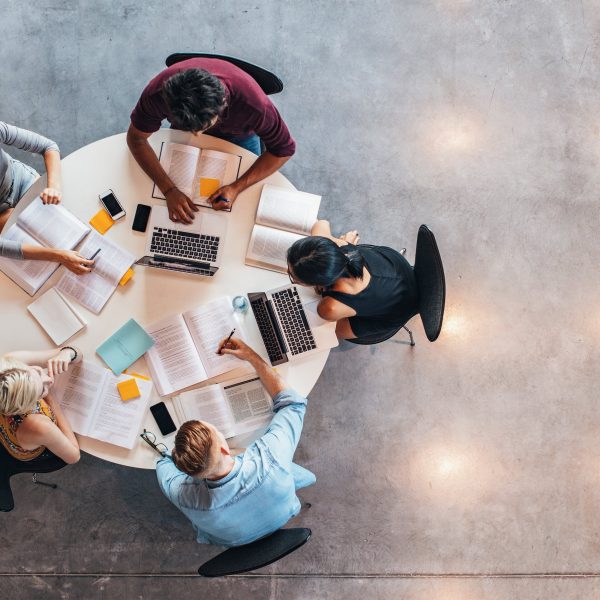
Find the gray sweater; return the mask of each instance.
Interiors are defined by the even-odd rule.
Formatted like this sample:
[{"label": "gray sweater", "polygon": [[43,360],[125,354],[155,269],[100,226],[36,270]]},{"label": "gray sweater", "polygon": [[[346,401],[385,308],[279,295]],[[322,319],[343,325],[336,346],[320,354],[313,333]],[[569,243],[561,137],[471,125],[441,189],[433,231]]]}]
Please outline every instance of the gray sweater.
[{"label": "gray sweater", "polygon": [[[53,141],[36,133],[0,121],[0,143],[26,151],[43,155],[46,151],[51,150],[59,151],[58,145]],[[0,149],[0,202],[6,200],[12,185],[13,177],[11,161],[10,157],[4,150]],[[21,244],[17,242],[3,239],[0,235],[0,256],[16,259],[23,259]]]}]

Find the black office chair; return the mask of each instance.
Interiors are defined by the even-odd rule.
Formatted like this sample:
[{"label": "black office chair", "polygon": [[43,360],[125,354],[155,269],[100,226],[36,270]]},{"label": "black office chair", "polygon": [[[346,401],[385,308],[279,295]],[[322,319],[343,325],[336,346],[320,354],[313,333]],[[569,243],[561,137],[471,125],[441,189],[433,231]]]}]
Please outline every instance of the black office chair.
[{"label": "black office chair", "polygon": [[193,58],[200,57],[220,59],[229,62],[233,64],[251,76],[259,85],[266,95],[271,95],[279,93],[283,90],[283,82],[273,73],[261,67],[240,59],[223,55],[206,53],[175,53],[166,58],[166,66],[169,67],[176,63]]},{"label": "black office chair", "polygon": [[204,577],[217,577],[237,574],[255,570],[273,563],[298,549],[307,542],[311,535],[311,530],[307,528],[291,528],[289,529],[280,529],[269,536],[246,545],[230,548],[200,566],[197,573]]},{"label": "black office chair", "polygon": [[[424,224],[419,227],[416,247],[414,271],[418,289],[419,301],[417,314],[419,314],[428,340],[432,342],[438,338],[442,327],[445,303],[445,277],[441,258],[434,235],[428,227]],[[370,345],[380,343],[391,338],[401,329],[405,329],[409,333],[411,347],[415,345],[412,332],[405,324],[386,332],[387,333],[346,340],[352,343],[363,345]]]},{"label": "black office chair", "polygon": [[29,461],[21,461],[14,458],[8,453],[2,444],[0,444],[0,511],[5,512],[13,511],[14,505],[14,500],[10,484],[10,478],[14,475],[21,473],[33,473],[33,483],[49,487],[56,489],[57,485],[41,481],[37,479],[37,473],[48,473],[56,471],[68,465],[59,458],[47,450],[46,450],[38,457]]}]

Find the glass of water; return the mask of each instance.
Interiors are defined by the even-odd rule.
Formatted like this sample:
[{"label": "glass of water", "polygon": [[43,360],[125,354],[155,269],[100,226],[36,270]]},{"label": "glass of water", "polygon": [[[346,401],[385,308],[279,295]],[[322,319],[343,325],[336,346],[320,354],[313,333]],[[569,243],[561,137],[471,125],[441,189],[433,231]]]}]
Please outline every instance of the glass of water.
[{"label": "glass of water", "polygon": [[232,302],[232,306],[234,311],[240,313],[246,313],[249,307],[249,303],[246,297],[242,295],[238,295],[233,298]]}]

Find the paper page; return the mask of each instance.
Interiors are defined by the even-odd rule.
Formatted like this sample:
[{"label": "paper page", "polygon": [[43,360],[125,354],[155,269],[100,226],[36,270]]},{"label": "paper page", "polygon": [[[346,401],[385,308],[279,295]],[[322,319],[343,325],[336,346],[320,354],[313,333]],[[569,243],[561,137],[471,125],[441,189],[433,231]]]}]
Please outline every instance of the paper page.
[{"label": "paper page", "polygon": [[152,382],[136,378],[136,382],[140,391],[140,397],[126,401],[122,401],[116,386],[118,382],[132,378],[126,374],[116,377],[106,370],[107,377],[98,402],[93,420],[90,425],[88,436],[129,449],[134,446],[142,425],[142,421],[145,415],[152,388]]},{"label": "paper page", "polygon": [[221,431],[226,438],[234,435],[235,431],[233,417],[230,408],[223,395],[222,388],[218,385],[212,385],[206,387],[182,393],[175,400],[183,421],[196,420],[206,421]]},{"label": "paper page", "polygon": [[53,288],[51,288],[27,307],[31,314],[48,334],[56,345],[61,344],[72,336],[84,327],[84,322],[79,318],[65,298],[64,298]]},{"label": "paper page", "polygon": [[58,376],[53,387],[51,388],[51,392],[59,403],[73,430],[82,435],[89,435],[91,425],[97,401],[105,380],[108,375],[108,371],[88,361],[84,361],[72,366],[67,372]]},{"label": "paper page", "polygon": [[246,257],[247,263],[268,268],[282,272],[286,272],[287,268],[287,250],[295,241],[303,238],[304,236],[286,231],[263,226],[256,224],[253,229]]},{"label": "paper page", "polygon": [[125,250],[118,245],[101,235],[92,231],[79,251],[82,256],[86,257],[90,257],[100,248],[100,252],[94,259],[94,263],[93,272],[107,280],[116,286],[129,268],[136,260],[136,256]]},{"label": "paper page", "polygon": [[[31,295],[38,291],[41,287],[60,266],[58,263],[54,262],[38,260],[16,260],[3,257],[0,257],[0,269],[24,290]],[[16,224],[1,234],[5,240],[10,240],[39,247],[41,245],[25,231]]]},{"label": "paper page", "polygon": [[270,422],[273,416],[272,401],[258,377],[253,379],[223,384],[223,390],[231,409],[235,425],[235,434],[237,435],[258,429]]},{"label": "paper page", "polygon": [[224,354],[215,354],[220,341],[229,335],[234,328],[236,329],[234,336],[245,339],[239,325],[234,318],[230,300],[226,297],[222,297],[184,313],[183,316],[199,355],[209,378],[237,368],[243,367],[245,363],[230,355]]},{"label": "paper page", "polygon": [[91,257],[97,249],[101,247],[101,252],[96,256],[93,270],[89,273],[77,275],[69,271],[65,272],[57,284],[57,288],[60,292],[68,295],[87,308],[95,314],[99,314],[115,290],[120,279],[135,260],[135,256],[92,231],[79,251],[82,256]]},{"label": "paper page", "polygon": [[169,394],[207,379],[208,376],[204,368],[182,315],[177,315],[160,321],[144,328],[153,339],[156,345],[149,349],[146,355],[153,379],[161,396]]},{"label": "paper page", "polygon": [[309,235],[314,224],[317,220],[318,212],[321,200],[321,196],[299,191],[288,190],[267,184],[264,184],[262,191],[257,212],[256,223],[305,235]]},{"label": "paper page", "polygon": [[17,219],[17,223],[44,246],[56,248],[73,249],[91,229],[75,217],[62,205],[44,205],[39,197],[32,201],[30,205],[21,212]]},{"label": "paper page", "polygon": [[[192,199],[194,181],[200,149],[194,146],[168,142],[163,142],[161,147],[160,162],[163,167],[177,188]],[[159,198],[165,198],[156,185],[153,196]]]},{"label": "paper page", "polygon": [[200,155],[197,165],[197,169],[194,178],[192,194],[191,198],[197,204],[205,206],[212,206],[206,201],[211,194],[203,194],[201,190],[201,179],[215,180],[219,182],[218,188],[232,183],[238,178],[241,157],[239,156],[215,150],[202,149]]}]

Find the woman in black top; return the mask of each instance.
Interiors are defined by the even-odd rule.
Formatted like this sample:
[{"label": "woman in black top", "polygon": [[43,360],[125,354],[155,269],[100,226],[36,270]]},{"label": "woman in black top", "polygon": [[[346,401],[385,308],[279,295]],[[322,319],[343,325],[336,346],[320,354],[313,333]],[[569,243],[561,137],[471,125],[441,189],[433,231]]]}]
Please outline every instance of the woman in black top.
[{"label": "woman in black top", "polygon": [[316,291],[323,296],[318,307],[319,314],[324,319],[337,322],[336,333],[339,339],[360,338],[373,335],[382,335],[404,325],[418,310],[418,293],[413,269],[403,256],[394,250],[384,246],[358,245],[359,237],[355,230],[338,238],[333,238],[328,221],[318,221],[312,229],[311,236],[295,242],[288,251],[288,272],[293,283],[314,286]]}]

